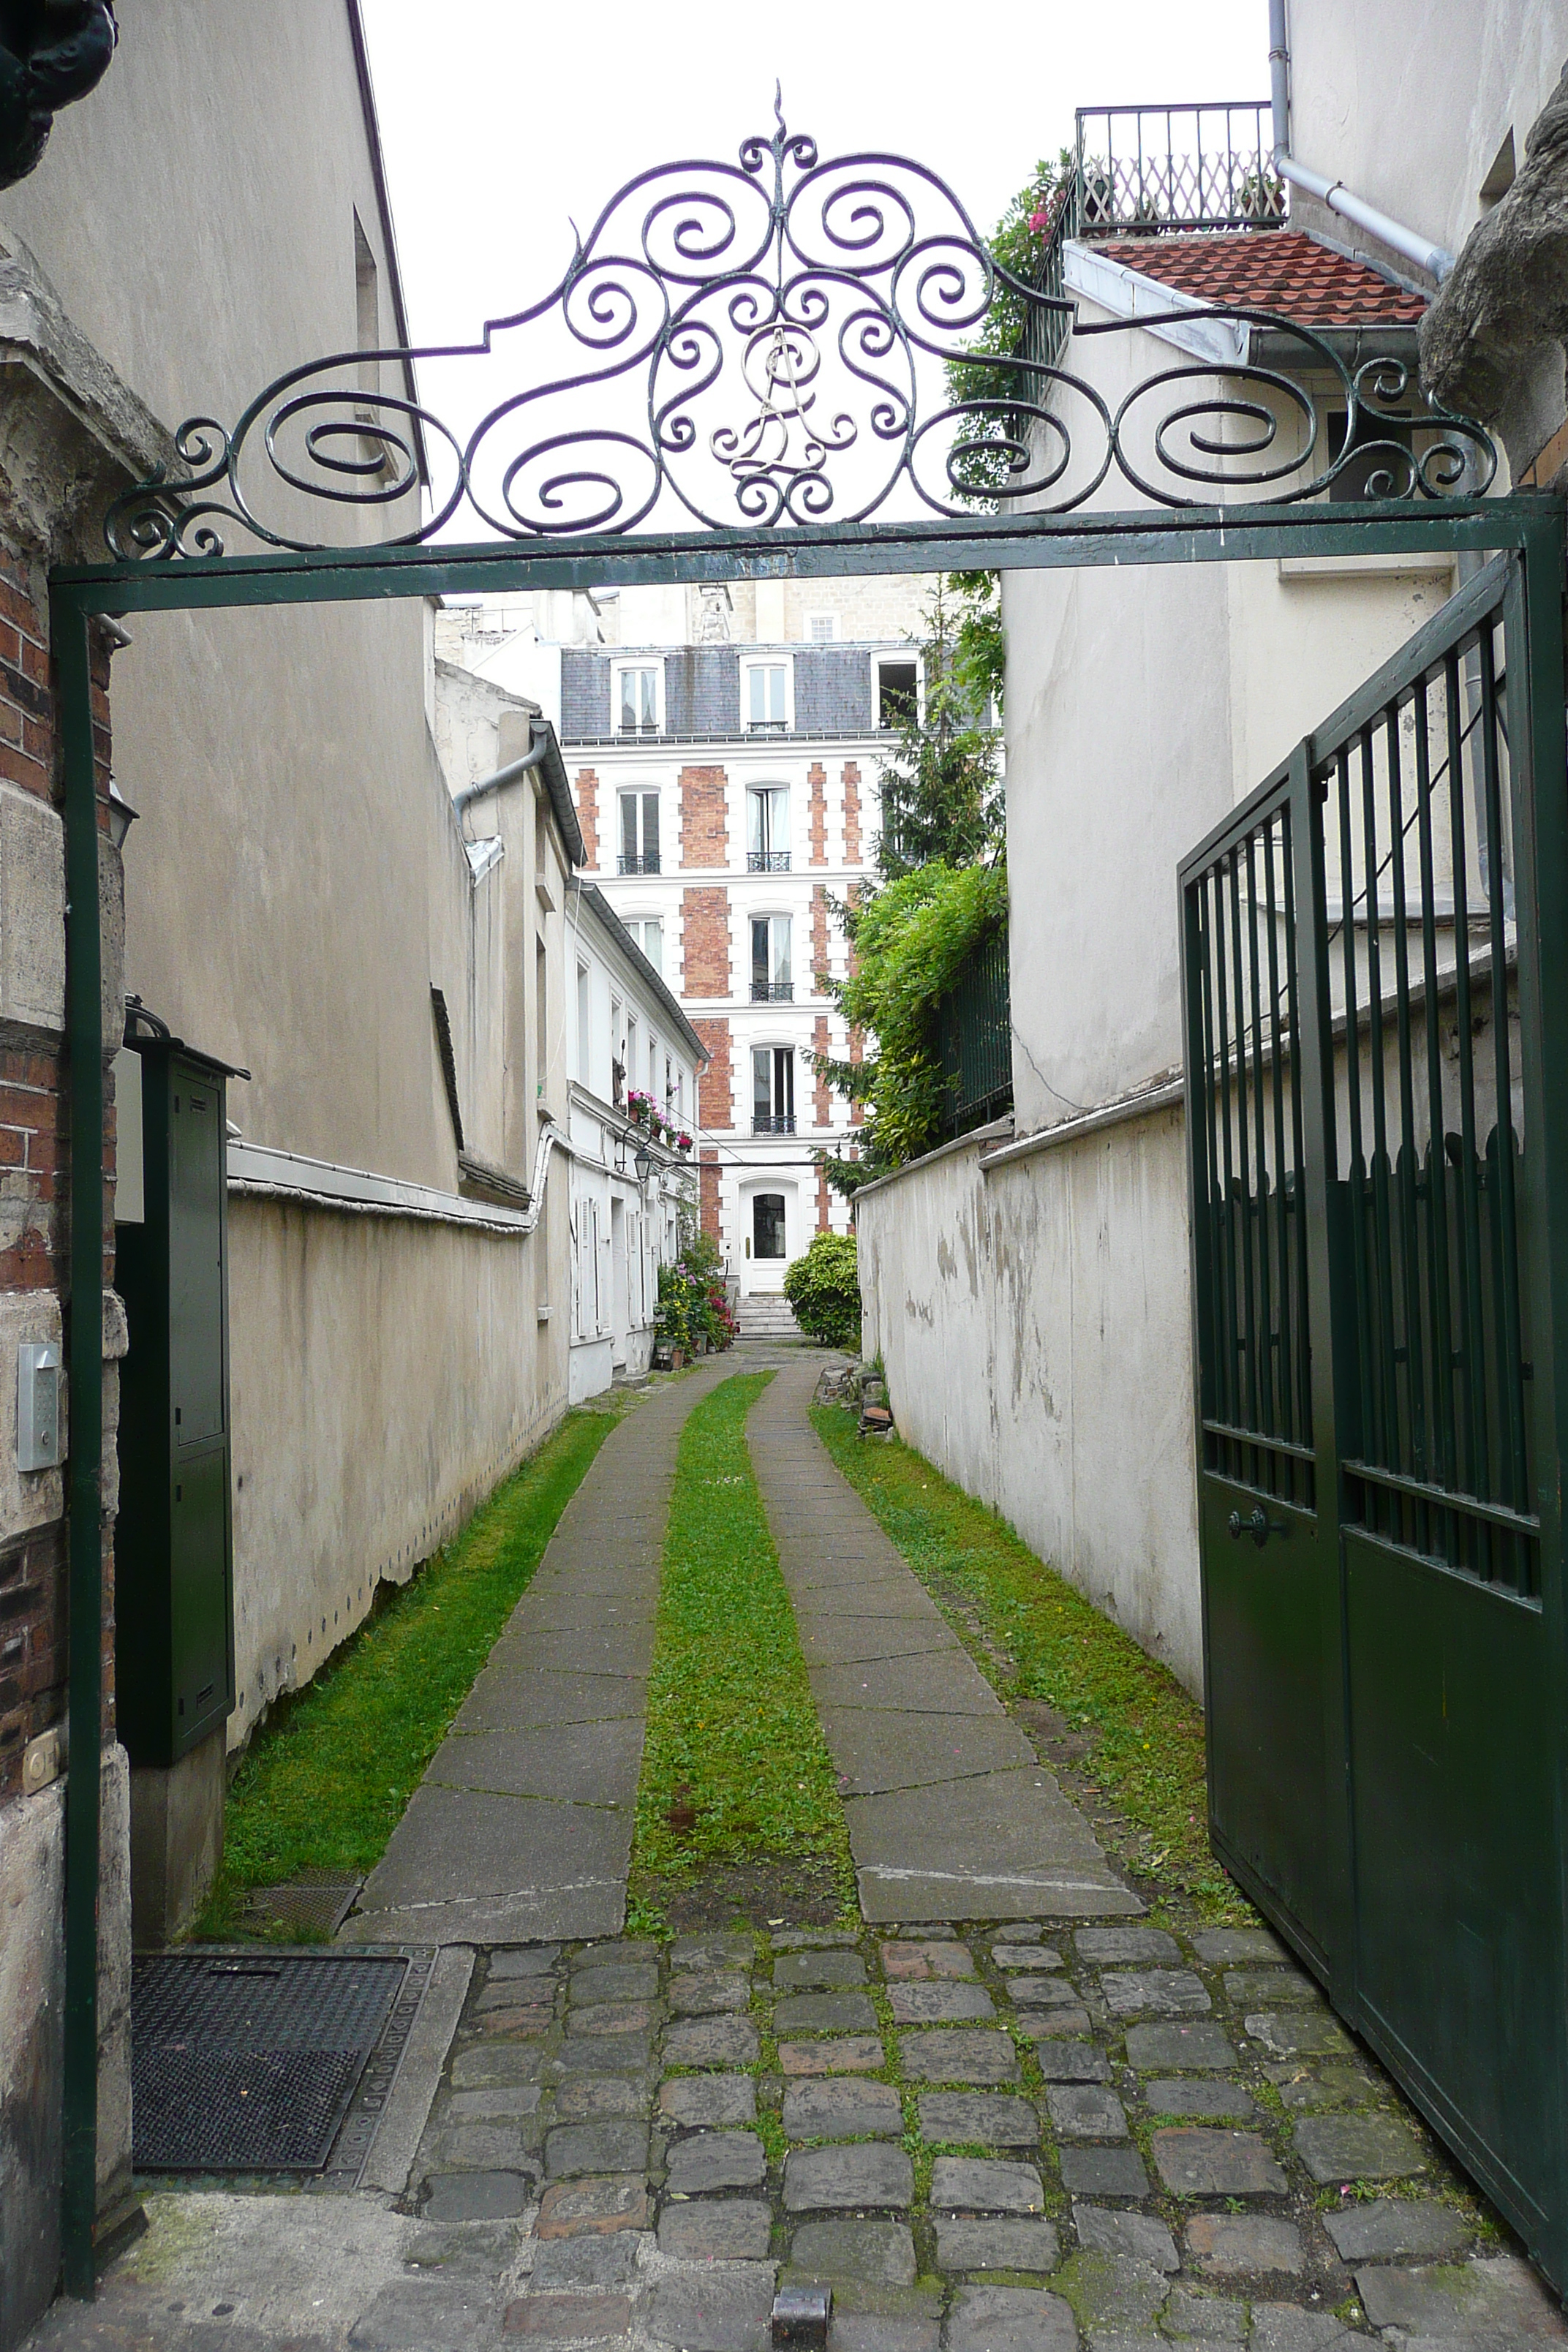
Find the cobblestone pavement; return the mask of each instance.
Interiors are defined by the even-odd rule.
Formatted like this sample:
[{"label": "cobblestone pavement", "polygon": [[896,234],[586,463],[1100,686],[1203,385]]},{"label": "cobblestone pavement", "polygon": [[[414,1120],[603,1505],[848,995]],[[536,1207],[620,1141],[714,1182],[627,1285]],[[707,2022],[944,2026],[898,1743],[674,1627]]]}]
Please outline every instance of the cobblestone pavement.
[{"label": "cobblestone pavement", "polygon": [[[1145,2352],[1215,2344],[1266,2352],[1342,2352],[1377,2339],[1409,2352],[1499,2352],[1565,2334],[1558,2311],[1312,1990],[1263,1932],[1018,1922],[968,1929],[796,1931],[500,1948],[480,1957],[404,2202],[295,2198],[280,2263],[300,2272],[295,2291],[256,2255],[262,2198],[246,2253],[242,2198],[176,2198],[111,2276],[95,2315],[59,2309],[37,2338],[38,2352],[318,2352],[616,2346],[674,2352],[763,2352],[776,2285],[833,2284],[832,2352]],[[193,2232],[205,2228],[202,2305],[187,2298]],[[307,2259],[305,2233],[338,2229],[336,2262]]]}]

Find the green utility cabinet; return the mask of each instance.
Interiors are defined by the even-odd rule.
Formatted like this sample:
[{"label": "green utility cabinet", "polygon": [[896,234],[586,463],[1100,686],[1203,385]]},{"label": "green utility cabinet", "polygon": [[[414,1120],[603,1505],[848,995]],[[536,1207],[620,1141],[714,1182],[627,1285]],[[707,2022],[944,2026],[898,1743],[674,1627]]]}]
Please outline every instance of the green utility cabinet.
[{"label": "green utility cabinet", "polygon": [[117,1284],[127,1310],[130,1346],[122,1367],[120,1434],[121,1500],[116,1538],[117,1722],[133,1766],[171,1766],[221,1727],[236,1704],[228,1384],[226,1086],[230,1068],[165,1034],[143,1035],[134,1016],[125,1040],[141,1064],[143,1222],[117,1225]]}]

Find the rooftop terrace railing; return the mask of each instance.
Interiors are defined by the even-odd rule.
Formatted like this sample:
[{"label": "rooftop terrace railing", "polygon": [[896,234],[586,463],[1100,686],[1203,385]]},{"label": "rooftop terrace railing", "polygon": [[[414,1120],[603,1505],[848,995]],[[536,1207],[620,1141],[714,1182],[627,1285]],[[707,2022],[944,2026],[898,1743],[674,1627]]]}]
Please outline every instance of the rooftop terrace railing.
[{"label": "rooftop terrace railing", "polygon": [[1115,232],[1192,231],[1279,226],[1286,218],[1286,187],[1274,167],[1270,104],[1265,100],[1175,106],[1087,108],[1077,110],[1075,160],[1081,227],[1077,233],[1090,236]]}]

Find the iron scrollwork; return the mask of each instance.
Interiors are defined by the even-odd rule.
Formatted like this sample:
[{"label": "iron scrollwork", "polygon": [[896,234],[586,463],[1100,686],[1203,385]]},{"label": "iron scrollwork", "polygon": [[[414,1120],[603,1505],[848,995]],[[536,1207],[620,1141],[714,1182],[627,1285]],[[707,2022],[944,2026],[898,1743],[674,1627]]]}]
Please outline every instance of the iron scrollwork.
[{"label": "iron scrollwork", "polygon": [[[869,152],[822,161],[810,136],[789,132],[775,98],[775,131],[743,142],[737,163],[700,160],[644,171],[610,200],[554,287],[534,305],[489,322],[475,344],[340,352],[292,370],[262,391],[229,429],[210,416],[189,419],[175,436],[181,472],[144,483],[115,502],[106,530],[117,558],[219,556],[234,526],[268,546],[304,551],[330,544],[304,529],[313,501],[387,521],[378,545],[415,545],[445,534],[465,506],[490,533],[510,540],[630,532],[651,520],[732,531],[823,523],[861,525],[894,511],[960,519],[999,499],[1060,514],[1084,507],[1115,470],[1139,498],[1169,509],[1262,499],[1285,504],[1330,492],[1353,462],[1361,496],[1431,500],[1488,488],[1498,458],[1482,427],[1421,404],[1404,361],[1376,358],[1351,369],[1325,337],[1270,311],[1219,306],[1084,323],[1073,300],[1016,278],[999,265],[955,195],[931,170],[909,159]],[[1114,408],[1089,376],[1039,357],[1037,332],[1004,353],[975,348],[1002,294],[1035,320],[1065,313],[1069,341],[1167,326],[1194,354],[1135,383]],[[416,393],[414,363],[436,376],[485,363],[511,386],[463,436]],[[1325,444],[1329,413],[1344,419],[1339,448]]]}]

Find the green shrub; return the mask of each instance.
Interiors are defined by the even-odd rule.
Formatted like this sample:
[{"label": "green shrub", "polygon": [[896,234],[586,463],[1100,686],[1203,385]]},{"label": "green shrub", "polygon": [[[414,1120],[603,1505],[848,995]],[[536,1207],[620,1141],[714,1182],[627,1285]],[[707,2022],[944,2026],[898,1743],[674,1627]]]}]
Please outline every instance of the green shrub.
[{"label": "green shrub", "polygon": [[861,1313],[856,1236],[820,1231],[813,1239],[805,1255],[791,1264],[784,1277],[784,1291],[805,1334],[821,1344],[842,1348],[856,1347],[858,1341]]}]

